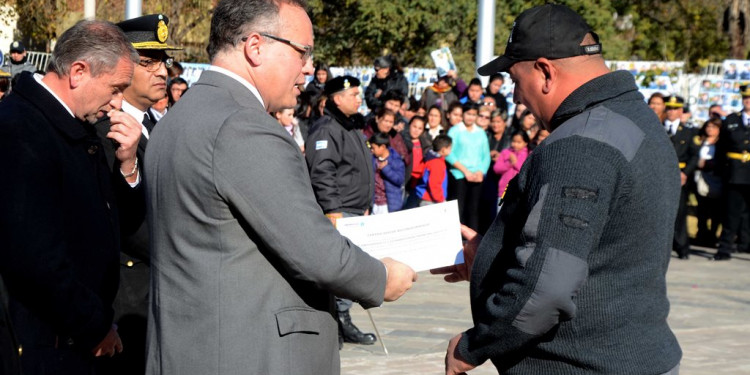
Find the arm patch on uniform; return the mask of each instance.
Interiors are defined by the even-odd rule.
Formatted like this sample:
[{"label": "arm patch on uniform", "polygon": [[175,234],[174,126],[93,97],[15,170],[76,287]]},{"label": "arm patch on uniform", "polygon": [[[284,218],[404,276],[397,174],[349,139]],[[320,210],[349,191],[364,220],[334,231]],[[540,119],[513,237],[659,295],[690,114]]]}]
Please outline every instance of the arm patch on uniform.
[{"label": "arm patch on uniform", "polygon": [[560,215],[560,220],[565,226],[577,229],[586,229],[589,225],[588,221],[573,216],[565,215]]},{"label": "arm patch on uniform", "polygon": [[320,140],[315,142],[315,150],[318,150],[327,149],[328,143],[328,141],[326,140]]},{"label": "arm patch on uniform", "polygon": [[588,200],[594,202],[598,199],[598,191],[593,190],[580,187],[563,187],[563,198],[571,198],[575,199]]}]

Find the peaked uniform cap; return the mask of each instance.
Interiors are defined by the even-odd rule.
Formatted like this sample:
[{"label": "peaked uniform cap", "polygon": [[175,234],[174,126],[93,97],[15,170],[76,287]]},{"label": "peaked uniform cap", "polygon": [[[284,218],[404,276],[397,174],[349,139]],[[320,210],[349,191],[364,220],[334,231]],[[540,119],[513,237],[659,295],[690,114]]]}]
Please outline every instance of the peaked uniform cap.
[{"label": "peaked uniform cap", "polygon": [[154,14],[135,18],[118,23],[117,25],[124,33],[135,49],[140,50],[182,50],[183,48],[173,46],[166,44],[169,33],[168,25],[169,21],[168,17],[162,14]]}]

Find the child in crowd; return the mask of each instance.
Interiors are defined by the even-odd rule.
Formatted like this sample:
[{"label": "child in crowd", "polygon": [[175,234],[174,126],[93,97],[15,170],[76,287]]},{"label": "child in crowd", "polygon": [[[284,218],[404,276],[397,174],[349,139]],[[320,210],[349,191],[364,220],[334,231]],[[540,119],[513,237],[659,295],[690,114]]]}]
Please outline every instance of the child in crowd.
[{"label": "child in crowd", "polygon": [[415,192],[420,200],[419,206],[424,206],[436,203],[444,202],[447,195],[448,178],[445,157],[452,151],[452,141],[450,137],[441,134],[435,137],[432,144],[432,149],[428,150],[424,158],[424,166],[422,176],[415,188]]},{"label": "child in crowd", "polygon": [[369,146],[373,155],[372,162],[375,180],[375,184],[372,214],[383,214],[400,210],[402,206],[402,193],[405,177],[405,167],[402,158],[393,148],[389,147],[390,141],[390,137],[384,133],[380,132],[373,135],[369,138]]},{"label": "child in crowd", "polygon": [[277,112],[271,113],[276,119],[285,129],[293,138],[297,144],[300,148],[303,153],[304,151],[304,141],[299,126],[295,123],[294,114],[294,108],[288,108]]},{"label": "child in crowd", "polygon": [[512,178],[518,174],[529,153],[528,146],[530,142],[528,134],[522,130],[517,130],[512,134],[511,141],[511,146],[501,151],[500,155],[495,163],[493,168],[494,172],[501,176],[498,185],[498,196],[502,199],[508,184]]}]

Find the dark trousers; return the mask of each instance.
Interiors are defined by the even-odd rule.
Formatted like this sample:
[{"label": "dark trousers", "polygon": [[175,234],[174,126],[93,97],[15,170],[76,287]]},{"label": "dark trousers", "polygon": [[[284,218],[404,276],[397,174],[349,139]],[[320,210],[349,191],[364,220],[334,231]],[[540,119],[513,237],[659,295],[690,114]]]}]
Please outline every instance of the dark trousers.
[{"label": "dark trousers", "polygon": [[679,204],[674,230],[673,245],[673,250],[677,252],[680,255],[689,255],[690,248],[689,245],[689,241],[687,229],[687,202],[688,190],[687,185],[681,187],[681,190]]},{"label": "dark trousers", "polygon": [[698,230],[696,236],[696,240],[699,244],[712,247],[716,245],[718,239],[717,232],[723,216],[724,203],[721,198],[714,198],[704,197],[696,194],[698,204],[696,212]]},{"label": "dark trousers", "polygon": [[735,240],[738,236],[741,228],[743,214],[750,205],[750,185],[728,184],[725,190],[726,207],[721,235],[719,241],[718,251],[722,253],[730,254],[734,248]]},{"label": "dark trousers", "polygon": [[456,187],[456,198],[458,202],[459,214],[461,223],[471,228],[476,231],[479,231],[479,210],[481,194],[481,183],[470,182],[463,178],[461,179],[456,179],[455,185]]}]

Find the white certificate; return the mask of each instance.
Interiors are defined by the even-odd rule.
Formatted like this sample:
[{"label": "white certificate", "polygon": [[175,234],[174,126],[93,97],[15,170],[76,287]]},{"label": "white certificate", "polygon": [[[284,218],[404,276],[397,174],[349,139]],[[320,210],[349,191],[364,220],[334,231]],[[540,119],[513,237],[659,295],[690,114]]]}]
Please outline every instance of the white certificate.
[{"label": "white certificate", "polygon": [[390,257],[408,265],[417,272],[450,265],[463,263],[462,243],[457,203],[456,200],[387,214],[336,219],[336,225],[339,232],[376,259]]}]

